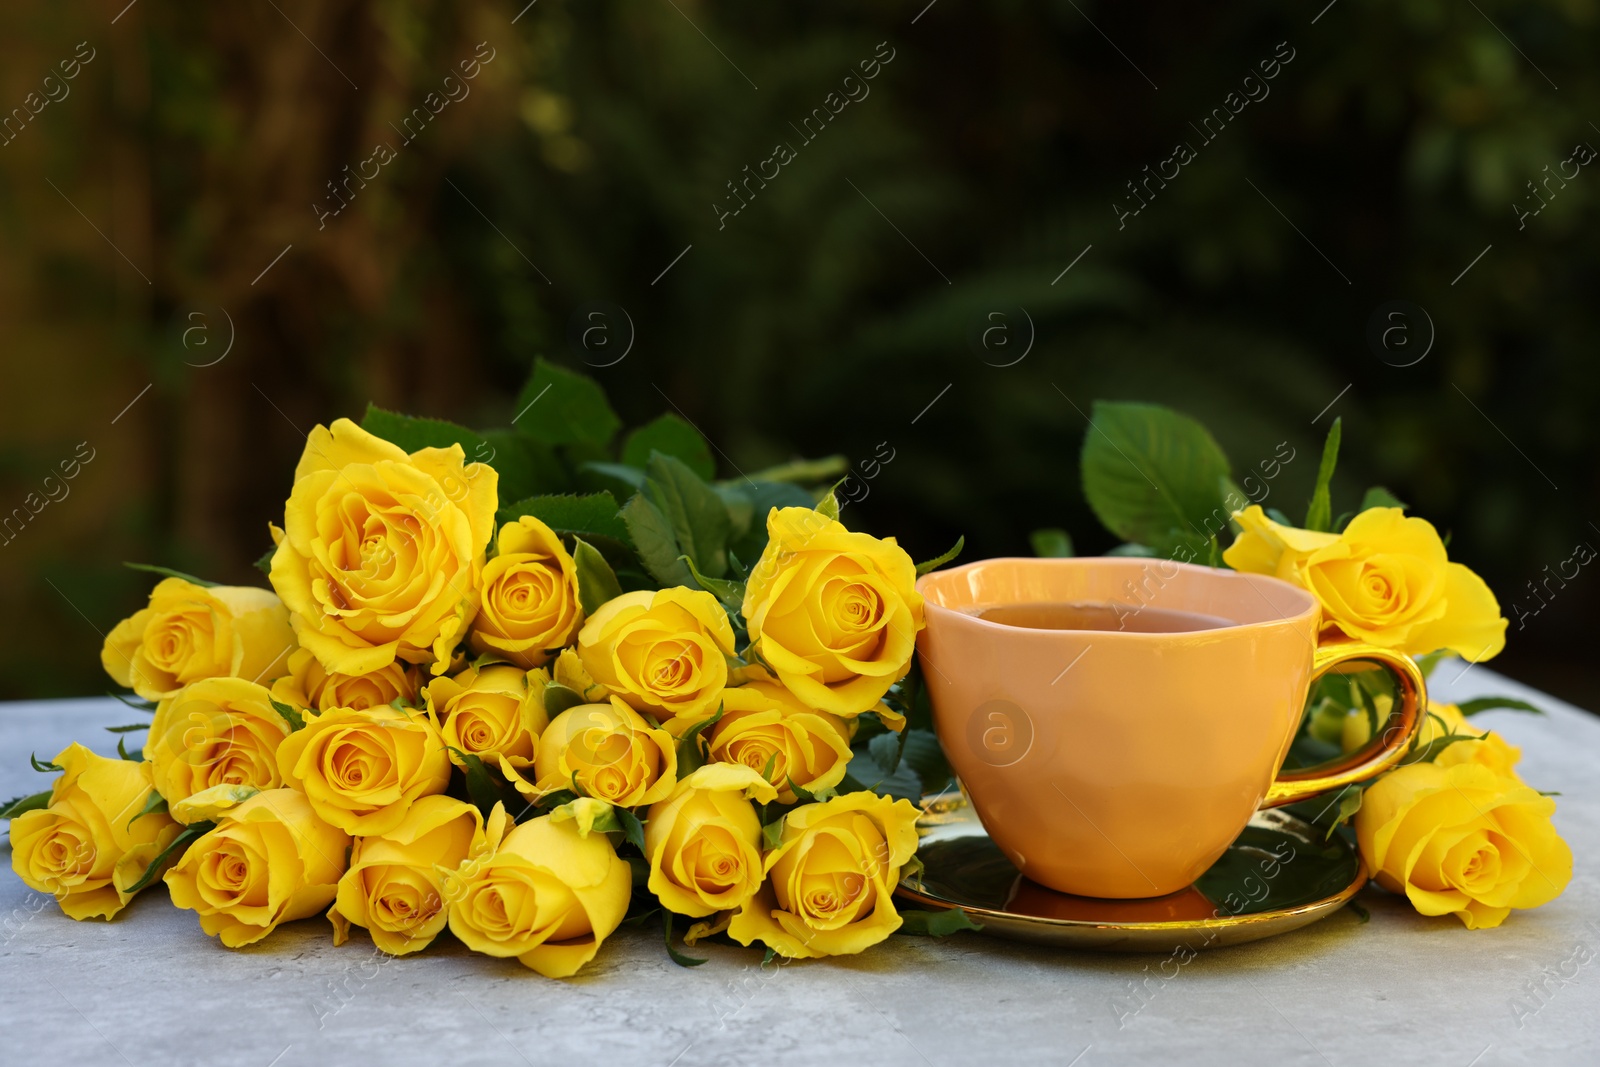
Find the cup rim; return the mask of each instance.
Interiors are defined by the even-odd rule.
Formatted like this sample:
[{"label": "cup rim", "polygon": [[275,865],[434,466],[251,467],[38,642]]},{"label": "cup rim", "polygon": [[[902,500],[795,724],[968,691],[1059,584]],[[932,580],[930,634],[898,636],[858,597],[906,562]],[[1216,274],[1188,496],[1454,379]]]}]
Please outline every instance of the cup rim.
[{"label": "cup rim", "polygon": [[[1229,581],[1241,581],[1253,588],[1263,584],[1289,594],[1303,602],[1300,610],[1279,618],[1242,622],[1229,619],[1227,624],[1198,631],[1177,633],[1166,631],[1147,632],[1114,630],[1051,631],[1061,633],[1094,633],[1096,637],[1139,642],[1169,641],[1175,636],[1190,636],[1195,633],[1219,634],[1293,625],[1320,614],[1320,604],[1312,593],[1275,576],[1150,557],[1102,556],[1063,557],[1024,557],[1009,556],[987,558],[927,573],[916,581],[916,591],[923,596],[925,614],[940,614],[999,633],[1031,629],[984,619],[938,602],[929,594],[929,586],[986,565],[1008,564],[1039,568],[1079,568],[1091,565],[1133,566],[1153,562],[1185,571],[1223,577]],[[1269,599],[1269,606],[1276,607]]]}]

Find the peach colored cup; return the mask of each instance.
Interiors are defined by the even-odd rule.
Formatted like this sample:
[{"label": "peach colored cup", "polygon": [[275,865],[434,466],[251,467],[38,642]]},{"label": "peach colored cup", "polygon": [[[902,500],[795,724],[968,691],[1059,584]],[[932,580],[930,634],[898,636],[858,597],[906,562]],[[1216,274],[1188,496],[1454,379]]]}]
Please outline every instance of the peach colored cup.
[{"label": "peach colored cup", "polygon": [[[1312,595],[1278,579],[1156,559],[1108,557],[1060,559],[990,559],[926,575],[917,586],[926,599],[926,624],[918,644],[939,740],[990,836],[1026,877],[1061,892],[1104,898],[1154,897],[1183,890],[1216,861],[1259,808],[1286,804],[1372,777],[1400,761],[1421,725],[1426,701],[1423,678],[1410,658],[1356,642],[1317,645],[1321,610]],[[1313,681],[1328,669],[1354,669],[1353,661],[1379,662],[1395,672],[1401,697],[1389,727],[1363,749],[1332,765],[1279,775]],[[1111,603],[1131,612],[1146,606],[1221,617],[1230,624],[1208,630],[1166,633],[1022,628],[978,619],[970,609],[1028,602]]]}]

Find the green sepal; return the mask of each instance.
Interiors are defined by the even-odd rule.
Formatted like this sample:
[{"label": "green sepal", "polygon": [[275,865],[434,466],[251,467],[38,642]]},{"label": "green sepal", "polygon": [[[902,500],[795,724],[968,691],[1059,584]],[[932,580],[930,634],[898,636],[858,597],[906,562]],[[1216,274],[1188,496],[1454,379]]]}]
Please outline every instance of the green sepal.
[{"label": "green sepal", "polygon": [[903,924],[895,932],[913,936],[945,937],[962,930],[981,931],[984,926],[973,921],[962,908],[953,908],[939,911],[921,910],[903,910],[899,912]]},{"label": "green sepal", "polygon": [[153,712],[157,706],[155,702],[147,701],[137,697],[131,698],[125,695],[114,692],[108,690],[107,695],[117,700],[127,706],[136,710],[147,713]]},{"label": "green sepal", "polygon": [[271,571],[272,561],[278,550],[278,546],[274,545],[269,548],[259,557],[253,562],[252,566],[265,575],[270,576]]},{"label": "green sepal", "polygon": [[154,858],[140,879],[126,890],[130,896],[138,892],[151,883],[160,871],[166,860],[178,849],[185,848],[196,839],[215,828],[216,822],[203,821],[188,825]]},{"label": "green sepal", "polygon": [[762,825],[762,835],[764,850],[776,849],[782,843],[783,827],[783,821],[781,818],[775,821]]},{"label": "green sepal", "polygon": [[543,701],[547,716],[552,719],[573,707],[580,706],[585,702],[581,694],[567,686],[553,682],[544,688]]},{"label": "green sepal", "polygon": [[1331,426],[1325,441],[1314,490],[1306,514],[1304,526],[1308,530],[1326,532],[1330,528],[1332,516],[1330,483],[1335,470],[1342,434],[1342,417],[1336,417]]},{"label": "green sepal", "polygon": [[11,819],[28,811],[42,809],[48,806],[53,790],[46,790],[37,794],[19,796],[7,802],[0,810],[0,819]]},{"label": "green sepal", "polygon": [[1030,544],[1036,556],[1043,558],[1067,558],[1074,556],[1074,548],[1071,536],[1062,528],[1044,528],[1033,531],[1030,535]]},{"label": "green sepal", "polygon": [[127,761],[139,763],[144,761],[142,749],[136,752],[130,752],[125,748],[125,736],[119,736],[117,743],[117,751],[120,758]]},{"label": "green sepal", "polygon": [[762,962],[760,966],[764,968],[778,955],[777,951],[773,948],[768,946],[765,951]]},{"label": "green sepal", "polygon": [[606,602],[622,595],[622,590],[614,570],[599,551],[581,538],[575,538],[573,556],[578,579],[580,604],[586,616],[592,615]]},{"label": "green sepal", "polygon": [[[306,725],[303,713],[291,706],[269,697],[269,701],[274,709],[289,726],[291,733],[304,729]],[[402,707],[395,710],[407,710]]]},{"label": "green sepal", "polygon": [[662,908],[663,920],[664,942],[669,956],[673,962],[683,967],[691,967],[698,966],[707,962],[707,958],[699,958],[690,956],[678,950],[673,943],[673,932],[672,928],[673,914],[670,910]]},{"label": "green sepal", "polygon": [[124,566],[130,569],[160,575],[164,577],[181,579],[194,585],[207,588],[219,587],[220,583],[199,578],[190,574],[162,566],[125,561]]},{"label": "green sepal", "polygon": [[58,773],[63,771],[62,767],[52,762],[43,761],[39,761],[35,755],[30,752],[30,761],[34,770],[41,773]]},{"label": "green sepal", "polygon": [[116,734],[121,734],[147,730],[151,727],[149,723],[137,723],[103,728],[108,732]]},{"label": "green sepal", "polygon": [[916,564],[916,573],[919,578],[953,560],[964,549],[964,535],[961,535],[952,547],[944,553],[932,559]]},{"label": "green sepal", "polygon": [[1364,511],[1374,507],[1394,507],[1404,510],[1407,506],[1385,487],[1379,486],[1373,486],[1366,490],[1361,502],[1360,510]]},{"label": "green sepal", "polygon": [[1371,916],[1370,911],[1363,905],[1352,898],[1346,902],[1345,907],[1352,911],[1358,919],[1360,923],[1365,924],[1370,922]]},{"label": "green sepal", "polygon": [[819,498],[814,508],[817,513],[834,521],[840,521],[840,511],[841,507],[837,495],[837,490],[848,478],[848,474],[845,479],[841,479]]},{"label": "green sepal", "polygon": [[462,769],[470,800],[486,817],[491,814],[496,804],[505,800],[502,784],[503,780],[495,777],[477,754],[465,752],[453,746],[445,746],[462,759],[464,765]]},{"label": "green sepal", "polygon": [[168,802],[156,790],[152,789],[142,810],[128,821],[128,829],[132,827],[133,823],[146,815],[154,813],[168,813]]},{"label": "green sepal", "polygon": [[1498,696],[1489,696],[1463,702],[1457,705],[1462,715],[1469,717],[1485,711],[1502,709],[1513,710],[1542,715],[1546,714],[1542,709],[1528,702],[1514,698]]},{"label": "green sepal", "polygon": [[1364,797],[1364,786],[1358,783],[1344,787],[1336,797],[1336,805],[1330,803],[1329,808],[1334,808],[1334,819],[1327,825],[1324,840],[1330,839],[1336,831],[1360,810]]}]

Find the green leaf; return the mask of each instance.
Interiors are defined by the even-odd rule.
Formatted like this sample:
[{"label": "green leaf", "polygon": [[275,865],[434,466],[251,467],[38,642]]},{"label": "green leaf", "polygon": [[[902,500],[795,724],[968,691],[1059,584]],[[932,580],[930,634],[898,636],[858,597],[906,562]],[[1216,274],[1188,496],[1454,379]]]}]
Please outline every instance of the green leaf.
[{"label": "green leaf", "polygon": [[289,705],[282,703],[275,699],[269,697],[269,701],[274,709],[289,726],[291,733],[304,729],[306,725],[303,713]]},{"label": "green leaf", "polygon": [[151,573],[170,578],[177,578],[197,586],[208,588],[217,587],[220,583],[210,581],[173,569],[155,565],[130,562],[125,561],[124,566],[132,570]]},{"label": "green leaf", "polygon": [[150,727],[150,723],[137,723],[103,728],[115,734],[129,733],[146,730]]},{"label": "green leaf", "polygon": [[622,594],[622,589],[613,569],[598,550],[581,538],[575,538],[573,555],[579,586],[580,604],[586,616],[594,614],[604,603]]},{"label": "green leaf", "polygon": [[854,784],[840,783],[839,792],[865,790],[899,799],[919,800],[923,792],[921,779],[909,763],[902,761],[891,770],[884,749],[885,742],[897,749],[899,741],[893,735],[881,734],[866,746],[855,749],[846,771],[846,782]]},{"label": "green leaf", "polygon": [[676,948],[673,943],[673,913],[663,907],[663,920],[664,940],[668,954],[672,961],[682,967],[693,967],[706,963],[707,959],[688,956]]},{"label": "green leaf", "polygon": [[613,814],[621,827],[625,840],[635,845],[643,854],[645,847],[643,824],[631,810],[623,807],[613,807]]},{"label": "green leaf", "polygon": [[481,432],[486,451],[480,454],[468,453],[467,460],[489,463],[498,474],[498,498],[502,501],[512,501],[539,494],[563,493],[571,488],[572,480],[570,473],[557,457],[552,447],[532,440],[512,429],[494,429]]},{"label": "green leaf", "polygon": [[45,773],[58,773],[64,770],[62,767],[52,762],[39,761],[35,755],[30,752],[30,760],[33,768],[36,772]]},{"label": "green leaf", "polygon": [[1543,715],[1544,710],[1528,702],[1510,697],[1490,696],[1466,701],[1457,705],[1462,715],[1469,717],[1485,711],[1499,709],[1514,710]]},{"label": "green leaf", "polygon": [[764,824],[762,828],[763,846],[765,850],[775,849],[782,843],[783,821],[781,819]]},{"label": "green leaf", "polygon": [[793,483],[803,485],[813,485],[836,479],[847,472],[850,466],[848,458],[842,455],[833,455],[816,459],[801,459],[762,470],[749,475],[750,480],[758,483],[763,481]]},{"label": "green leaf", "polygon": [[727,611],[734,613],[741,611],[745,592],[746,582],[711,578],[701,574],[690,557],[685,555],[679,558],[689,570],[694,581],[700,588],[713,594]]},{"label": "green leaf", "polygon": [[1072,557],[1074,553],[1073,543],[1067,532],[1060,528],[1045,528],[1033,531],[1030,537],[1030,544],[1037,557],[1045,558],[1063,558]]},{"label": "green leaf", "polygon": [[579,443],[602,446],[609,442],[621,424],[599,385],[586,376],[555,365],[540,357],[535,360],[533,373],[517,399],[514,425],[518,431],[535,441],[550,445],[565,445]]},{"label": "green leaf", "polygon": [[[714,487],[728,508],[733,531],[729,548],[741,558],[753,561],[760,557],[768,541],[767,520],[772,510],[793,507],[814,508],[815,502],[813,495],[796,485],[772,481],[741,481],[719,483]],[[747,510],[749,515],[741,523],[738,517]]]},{"label": "green leaf", "polygon": [[447,449],[454,445],[461,446],[466,462],[485,461],[494,451],[476,431],[444,420],[412,416],[386,410],[370,403],[360,423],[362,429],[389,442],[410,453],[429,448]]},{"label": "green leaf", "polygon": [[964,535],[961,535],[952,547],[944,553],[932,559],[916,564],[916,573],[919,578],[939,568],[957,557],[964,547]]},{"label": "green leaf", "polygon": [[715,476],[715,463],[707,442],[695,427],[670,411],[630,433],[623,446],[622,461],[625,465],[642,470],[646,467],[653,451],[677,458],[702,479],[709,481]]},{"label": "green leaf", "polygon": [[1345,824],[1359,812],[1364,798],[1364,788],[1358,783],[1343,788],[1336,798],[1338,804],[1328,806],[1334,809],[1332,821],[1327,824],[1324,839],[1329,839],[1341,825]]},{"label": "green leaf", "polygon": [[154,813],[166,813],[168,809],[167,801],[160,793],[152,789],[142,810],[131,819],[128,824],[129,828],[142,817]]},{"label": "green leaf", "polygon": [[254,561],[253,566],[262,573],[270,576],[272,561],[278,549],[276,544],[266,550],[258,559]]},{"label": "green leaf", "polygon": [[140,891],[151,883],[160,872],[167,859],[180,849],[186,849],[189,844],[214,828],[217,824],[208,820],[188,825],[154,858],[139,880],[129,887],[126,892],[131,895]]},{"label": "green leaf", "polygon": [[679,558],[684,554],[677,542],[669,521],[658,507],[641,493],[631,497],[621,510],[621,515],[640,560],[652,577],[663,586],[688,585],[692,582],[692,576]]},{"label": "green leaf", "polygon": [[460,758],[464,764],[463,771],[470,800],[486,817],[492,813],[495,805],[506,799],[502,787],[503,780],[491,772],[478,755],[465,752],[453,746],[446,746]]},{"label": "green leaf", "polygon": [[142,750],[131,752],[125,748],[125,742],[126,738],[119,736],[117,743],[117,751],[120,757],[124,760],[138,763],[143,761],[143,755]]},{"label": "green leaf", "polygon": [[630,491],[637,491],[643,488],[645,480],[644,470],[626,464],[601,461],[591,461],[582,464],[582,470],[619,482]]},{"label": "green leaf", "polygon": [[702,739],[704,733],[720,721],[725,712],[725,704],[720,704],[714,716],[690,726],[679,741],[677,747],[678,776],[680,780],[705,764],[705,755]]},{"label": "green leaf", "polygon": [[1331,426],[1325,441],[1314,490],[1307,511],[1304,526],[1307,530],[1324,531],[1330,530],[1332,515],[1330,484],[1335,470],[1342,434],[1342,417],[1336,417]]},{"label": "green leaf", "polygon": [[947,785],[953,773],[935,733],[931,730],[909,726],[903,733],[901,760],[916,772],[924,792],[938,791]]},{"label": "green leaf", "polygon": [[937,911],[925,910],[901,910],[899,914],[903,924],[897,929],[897,933],[914,936],[944,937],[963,930],[982,931],[983,925],[973,921],[964,910],[957,908]]},{"label": "green leaf", "polygon": [[557,494],[529,497],[502,507],[497,514],[497,523],[502,525],[524,516],[531,516],[539,520],[560,536],[582,537],[593,544],[604,541],[631,547],[628,528],[621,516],[615,499],[608,491],[587,495]]},{"label": "green leaf", "polygon": [[1106,556],[1119,557],[1146,558],[1155,558],[1159,554],[1153,549],[1144,545],[1133,543],[1123,543],[1112,548],[1106,552]]},{"label": "green leaf", "polygon": [[11,819],[28,811],[46,808],[50,801],[52,790],[46,790],[36,794],[19,796],[5,803],[0,809],[0,819]]},{"label": "green leaf", "polygon": [[1448,650],[1440,650],[1414,658],[1416,663],[1425,680],[1429,679],[1433,671],[1441,661],[1453,654]]},{"label": "green leaf", "polygon": [[1365,924],[1369,922],[1371,918],[1370,911],[1363,905],[1352,898],[1346,902],[1345,907],[1352,911],[1361,923]]},{"label": "green leaf", "polygon": [[1201,423],[1162,406],[1096,401],[1081,458],[1083,491],[1090,506],[1104,526],[1127,541],[1150,546],[1164,553],[1206,554],[1217,534],[1228,526],[1229,514],[1221,486],[1230,473],[1228,459]]},{"label": "green leaf", "polygon": [[1391,493],[1387,488],[1380,486],[1375,486],[1366,490],[1361,502],[1360,510],[1364,511],[1376,507],[1392,507],[1405,509],[1406,505]]},{"label": "green leaf", "polygon": [[677,458],[654,452],[647,463],[647,480],[643,493],[667,520],[682,555],[688,555],[702,573],[714,578],[721,578],[727,570],[726,549],[730,526],[727,508],[715,491]]}]

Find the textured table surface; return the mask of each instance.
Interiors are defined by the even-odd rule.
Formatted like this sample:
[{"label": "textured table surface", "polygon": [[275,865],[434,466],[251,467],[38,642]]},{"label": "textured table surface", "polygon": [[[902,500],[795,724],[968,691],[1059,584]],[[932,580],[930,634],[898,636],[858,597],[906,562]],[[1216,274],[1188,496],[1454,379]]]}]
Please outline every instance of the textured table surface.
[{"label": "textured table surface", "polygon": [[[1600,1063],[1600,967],[1593,958],[1600,943],[1600,720],[1482,669],[1446,663],[1435,673],[1435,695],[1452,701],[1493,692],[1520,696],[1548,709],[1548,717],[1493,711],[1477,719],[1524,748],[1523,777],[1538,788],[1561,793],[1556,823],[1576,853],[1575,879],[1561,899],[1488,931],[1468,931],[1454,918],[1423,919],[1403,901],[1369,887],[1358,898],[1372,913],[1367,925],[1346,909],[1306,929],[1257,943],[1204,953],[1163,980],[1158,956],[1077,954],[964,933],[940,942],[900,936],[859,957],[759,968],[759,953],[711,945],[706,965],[686,971],[667,960],[657,929],[620,931],[576,980],[549,981],[513,962],[473,956],[447,937],[418,957],[388,961],[360,933],[338,950],[323,918],[290,924],[253,949],[230,952],[204,936],[193,913],[174,909],[160,885],[145,892],[115,922],[73,922],[6,870],[0,877],[0,1013],[5,1063],[222,1064],[256,1067],[335,1063],[717,1064],[840,1063],[933,1065],[986,1062],[1365,1065],[1407,1063],[1484,1067],[1500,1064]],[[35,791],[47,780],[28,769],[29,751],[46,758],[74,739],[110,754],[115,739],[101,727],[128,720],[126,710],[103,700],[0,704],[0,797]]]}]

